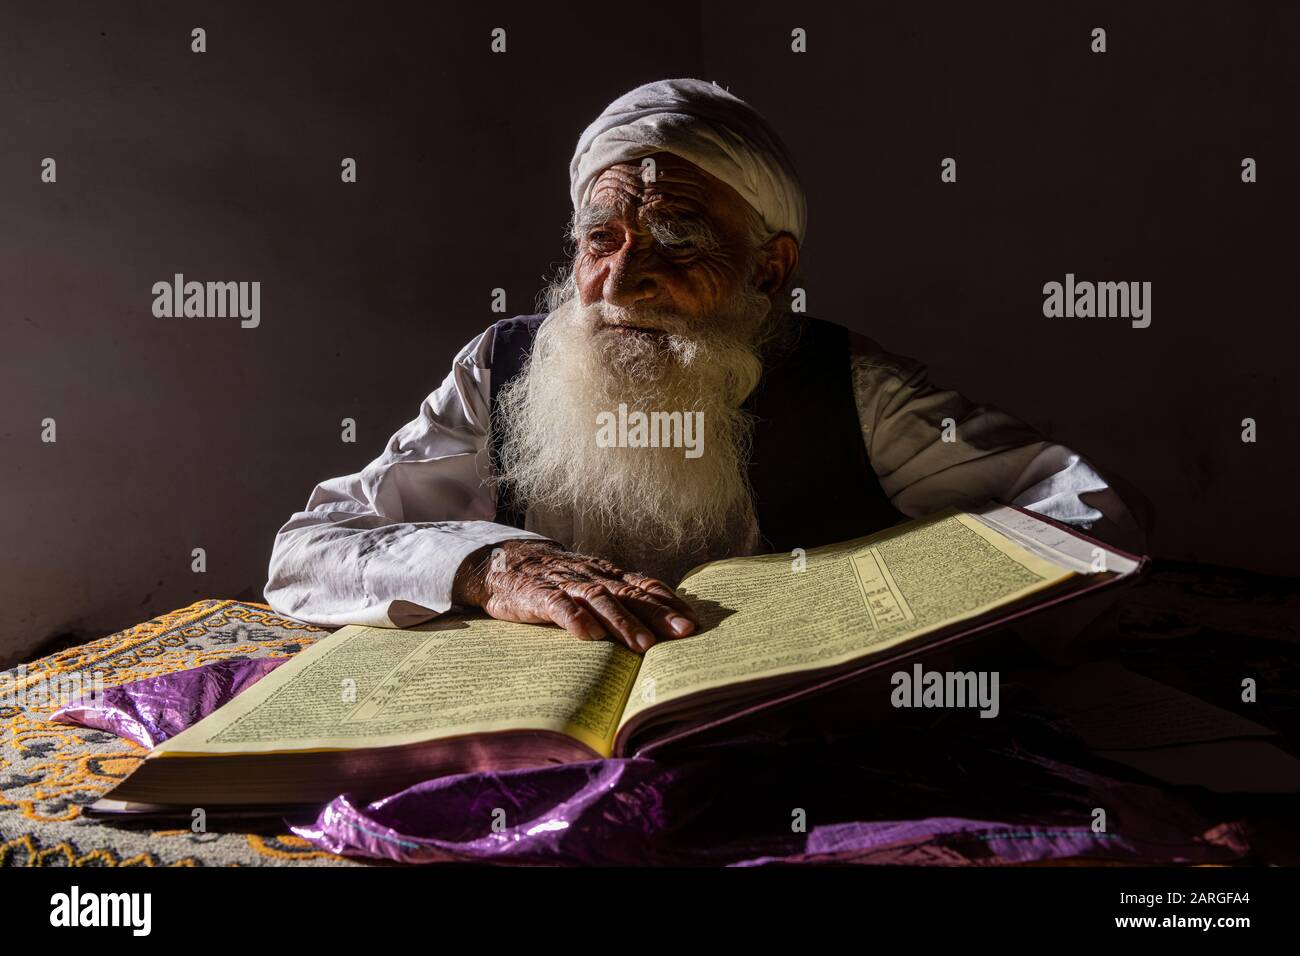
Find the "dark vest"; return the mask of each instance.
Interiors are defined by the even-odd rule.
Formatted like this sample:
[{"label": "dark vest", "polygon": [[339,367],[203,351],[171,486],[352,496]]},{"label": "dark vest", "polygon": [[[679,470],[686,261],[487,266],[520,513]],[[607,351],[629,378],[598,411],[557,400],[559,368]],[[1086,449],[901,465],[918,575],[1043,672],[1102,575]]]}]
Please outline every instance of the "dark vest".
[{"label": "dark vest", "polygon": [[[770,552],[806,549],[870,534],[903,520],[884,492],[869,461],[861,431],[852,382],[848,330],[818,319],[804,318],[798,340],[768,360],[759,384],[744,405],[756,417],[748,471],[760,531]],[[527,315],[497,322],[490,364],[491,422],[497,422],[499,390],[523,368],[545,315]],[[498,496],[497,522],[523,528],[526,503],[513,501],[508,491]],[[494,428],[490,441],[494,465],[498,458],[499,436]]]}]

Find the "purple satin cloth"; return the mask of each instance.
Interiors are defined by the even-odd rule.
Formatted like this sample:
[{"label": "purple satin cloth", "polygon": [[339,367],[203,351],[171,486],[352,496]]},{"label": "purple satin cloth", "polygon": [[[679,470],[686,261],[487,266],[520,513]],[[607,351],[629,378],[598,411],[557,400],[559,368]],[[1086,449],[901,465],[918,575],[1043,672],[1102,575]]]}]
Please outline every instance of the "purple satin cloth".
[{"label": "purple satin cloth", "polygon": [[151,749],[208,715],[285,662],[288,658],[227,659],[188,670],[167,673],[106,689],[100,694],[80,698],[55,711],[49,720],[101,729]]},{"label": "purple satin cloth", "polygon": [[[835,738],[822,733],[800,737],[778,723],[700,744],[668,759],[618,758],[508,772],[459,774],[426,781],[360,807],[342,793],[323,808],[315,822],[290,829],[322,849],[349,856],[408,863],[467,861],[502,864],[735,865],[830,863],[989,865],[1078,857],[1148,863],[1227,863],[1249,855],[1249,830],[1242,824],[1216,824],[1186,801],[1141,782],[1120,779],[1040,752],[1063,744],[1029,721],[993,737],[977,722],[954,726],[938,739],[931,728]],[[112,688],[99,698],[62,707],[50,719],[102,729],[152,747],[209,714],[287,659],[227,660]],[[1087,823],[1098,806],[1107,813],[1107,832],[1094,833]]]},{"label": "purple satin cloth", "polygon": [[[707,832],[685,837],[699,805],[690,798],[719,800],[715,776],[706,764],[668,767],[633,757],[498,774],[465,774],[430,780],[359,808],[342,795],[326,806],[313,826],[292,826],[293,831],[319,847],[341,854],[410,863],[469,861],[504,864],[685,865],[737,865],[832,863],[927,865],[990,865],[1077,857],[1164,863],[1212,863],[1239,859],[1249,850],[1244,832],[1233,826],[1192,838],[1152,819],[1146,834],[1096,834],[1087,826],[1029,825],[948,817],[810,825],[806,833],[792,832],[790,818],[775,808],[761,831],[756,823],[749,831],[714,843]],[[492,833],[485,823],[498,808],[519,822]]]}]

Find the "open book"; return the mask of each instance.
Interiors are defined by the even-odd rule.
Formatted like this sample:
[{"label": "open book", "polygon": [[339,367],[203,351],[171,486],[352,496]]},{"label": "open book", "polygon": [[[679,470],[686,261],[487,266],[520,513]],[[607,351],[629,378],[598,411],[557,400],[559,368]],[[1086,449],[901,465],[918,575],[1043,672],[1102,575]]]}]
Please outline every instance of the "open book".
[{"label": "open book", "polygon": [[796,553],[730,559],[703,565],[687,575],[678,588],[700,614],[702,627],[691,637],[659,642],[642,657],[611,641],[583,642],[556,628],[502,622],[481,616],[447,616],[410,630],[346,626],[309,647],[215,712],[153,750],[140,767],[102,800],[104,811],[137,803],[215,807],[324,803],[340,792],[371,799],[436,776],[459,772],[508,769],[651,752],[666,743],[906,660],[924,649],[972,636],[1032,611],[1133,576],[1146,563],[1026,511],[992,504],[975,513],[949,512],[903,524],[865,538]]}]

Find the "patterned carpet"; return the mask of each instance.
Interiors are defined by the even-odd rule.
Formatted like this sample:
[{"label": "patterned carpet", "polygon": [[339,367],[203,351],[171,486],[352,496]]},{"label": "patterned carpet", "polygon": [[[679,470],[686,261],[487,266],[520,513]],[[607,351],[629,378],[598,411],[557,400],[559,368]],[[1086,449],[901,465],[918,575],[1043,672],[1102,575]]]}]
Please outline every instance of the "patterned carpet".
[{"label": "patterned carpet", "polygon": [[[114,828],[82,817],[81,807],[96,800],[139,764],[146,749],[108,733],[44,720],[62,701],[49,699],[76,676],[96,674],[106,687],[226,659],[291,656],[327,632],[274,614],[267,605],[207,599],[110,636],[54,654],[0,674],[4,703],[0,703],[0,866],[361,865],[315,848],[293,834],[193,833],[189,829],[159,830]],[[12,704],[19,696],[15,688],[26,688],[25,700]]]}]

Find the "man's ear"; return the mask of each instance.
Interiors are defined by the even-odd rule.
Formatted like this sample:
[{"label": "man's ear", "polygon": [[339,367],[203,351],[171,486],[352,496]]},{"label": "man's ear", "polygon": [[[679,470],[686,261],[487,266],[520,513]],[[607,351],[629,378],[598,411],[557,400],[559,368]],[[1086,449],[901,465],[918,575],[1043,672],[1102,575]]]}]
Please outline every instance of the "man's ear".
[{"label": "man's ear", "polygon": [[761,252],[762,261],[756,277],[756,288],[774,300],[784,289],[794,274],[799,262],[799,247],[792,235],[787,232],[782,232],[768,240]]}]

